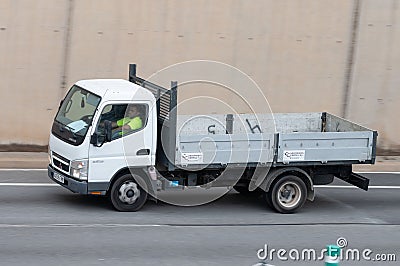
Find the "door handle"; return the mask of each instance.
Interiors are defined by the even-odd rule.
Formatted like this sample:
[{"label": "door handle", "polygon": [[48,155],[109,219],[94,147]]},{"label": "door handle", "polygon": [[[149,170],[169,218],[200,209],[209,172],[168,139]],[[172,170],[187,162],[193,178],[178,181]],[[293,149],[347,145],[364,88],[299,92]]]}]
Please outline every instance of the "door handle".
[{"label": "door handle", "polygon": [[150,149],[141,149],[137,151],[136,154],[136,155],[140,156],[141,155],[149,155],[150,153]]}]

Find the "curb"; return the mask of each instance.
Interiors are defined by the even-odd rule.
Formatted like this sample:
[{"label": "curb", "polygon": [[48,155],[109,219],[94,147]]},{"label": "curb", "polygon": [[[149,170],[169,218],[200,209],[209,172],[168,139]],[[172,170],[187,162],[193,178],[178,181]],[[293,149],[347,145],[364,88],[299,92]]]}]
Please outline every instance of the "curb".
[{"label": "curb", "polygon": [[0,169],[47,169],[47,165],[49,164],[48,157],[47,153],[41,152],[42,153],[30,152],[0,152]]},{"label": "curb", "polygon": [[[48,157],[47,153],[43,152],[0,152],[0,169],[47,169],[48,163]],[[376,164],[372,165],[367,165],[359,164],[353,166],[353,171],[358,172],[400,172],[400,156],[379,156],[376,161]]]}]

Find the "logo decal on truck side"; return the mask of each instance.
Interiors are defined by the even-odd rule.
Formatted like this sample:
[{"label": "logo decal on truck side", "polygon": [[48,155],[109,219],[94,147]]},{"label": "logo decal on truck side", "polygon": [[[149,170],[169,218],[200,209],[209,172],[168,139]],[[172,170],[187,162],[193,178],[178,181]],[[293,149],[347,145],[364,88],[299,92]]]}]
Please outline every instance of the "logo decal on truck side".
[{"label": "logo decal on truck side", "polygon": [[182,153],[181,156],[181,163],[203,163],[203,153]]},{"label": "logo decal on truck side", "polygon": [[305,159],[305,150],[284,150],[283,153],[283,160],[284,162],[295,161],[304,161]]}]

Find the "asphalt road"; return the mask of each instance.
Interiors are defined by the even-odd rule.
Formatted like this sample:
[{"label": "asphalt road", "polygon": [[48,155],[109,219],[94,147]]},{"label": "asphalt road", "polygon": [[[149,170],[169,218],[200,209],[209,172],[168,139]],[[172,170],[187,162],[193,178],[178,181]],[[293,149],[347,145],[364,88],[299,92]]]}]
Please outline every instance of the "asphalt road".
[{"label": "asphalt road", "polygon": [[[328,244],[335,244],[338,237],[344,237],[348,244],[345,249],[357,249],[360,253],[360,260],[343,261],[340,265],[400,265],[400,174],[370,174],[372,188],[367,192],[354,188],[342,187],[345,183],[338,181],[334,183],[334,187],[317,187],[315,201],[307,203],[299,213],[290,215],[277,214],[267,208],[260,199],[247,198],[233,191],[213,203],[196,207],[178,207],[162,203],[148,202],[139,213],[116,213],[105,198],[76,195],[57,185],[53,185],[46,175],[46,171],[0,171],[0,265],[191,265],[256,265],[265,254],[262,249],[268,247],[268,263],[275,265],[324,265],[323,260],[301,260],[303,249],[313,249],[319,258],[320,251]],[[392,253],[396,256],[397,262],[376,261],[376,254],[393,260]],[[366,261],[361,255],[366,248],[373,252],[367,255],[372,261]],[[281,260],[273,249],[286,251]],[[296,250],[300,253],[300,261],[295,261]]]}]

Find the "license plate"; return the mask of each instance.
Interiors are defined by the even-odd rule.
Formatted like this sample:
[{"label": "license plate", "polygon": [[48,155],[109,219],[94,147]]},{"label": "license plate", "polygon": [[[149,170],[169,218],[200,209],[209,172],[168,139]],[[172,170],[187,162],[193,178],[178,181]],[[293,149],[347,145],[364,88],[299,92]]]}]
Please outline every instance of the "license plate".
[{"label": "license plate", "polygon": [[58,182],[64,183],[64,176],[61,175],[57,173],[54,173],[54,176],[53,176],[55,180],[60,181]]}]

